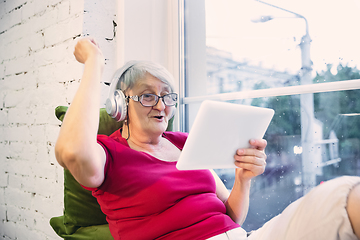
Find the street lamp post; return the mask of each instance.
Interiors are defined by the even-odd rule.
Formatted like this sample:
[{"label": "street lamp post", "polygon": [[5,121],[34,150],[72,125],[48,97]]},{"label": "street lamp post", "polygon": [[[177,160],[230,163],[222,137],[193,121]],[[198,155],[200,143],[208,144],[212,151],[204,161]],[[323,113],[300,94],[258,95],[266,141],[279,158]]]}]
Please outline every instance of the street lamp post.
[{"label": "street lamp post", "polygon": [[[318,157],[315,152],[315,128],[314,105],[313,94],[312,93],[308,94],[300,94],[301,118],[301,131],[302,153],[302,167],[303,189],[304,194],[308,192],[312,188],[316,185],[316,172],[317,162],[319,161]],[[259,0],[254,0],[256,1],[281,10],[288,12],[292,14],[297,18],[301,18],[305,20],[306,28],[306,34],[302,37],[300,45],[301,53],[301,84],[304,85],[308,84],[312,84],[311,71],[312,73],[312,62],[310,56],[310,47],[311,39],[309,33],[308,23],[305,17],[297,13],[288,10]],[[271,16],[263,16],[258,20],[252,22],[266,22],[271,20],[274,18]]]}]

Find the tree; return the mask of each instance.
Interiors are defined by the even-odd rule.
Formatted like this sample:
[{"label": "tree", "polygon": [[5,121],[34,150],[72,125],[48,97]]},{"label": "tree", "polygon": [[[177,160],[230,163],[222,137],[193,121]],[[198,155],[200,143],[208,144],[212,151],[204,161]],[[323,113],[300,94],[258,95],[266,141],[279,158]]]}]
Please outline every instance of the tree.
[{"label": "tree", "polygon": [[[323,122],[324,138],[328,138],[331,131],[334,131],[339,141],[339,156],[342,160],[338,167],[332,165],[324,168],[324,176],[351,174],[359,174],[358,164],[360,153],[360,116],[356,114],[360,112],[360,89],[355,90],[341,91],[323,93],[314,94],[314,103],[315,117]],[[341,81],[355,79],[360,79],[360,72],[357,68],[353,68],[346,65],[339,64],[337,67],[337,73],[334,75],[331,71],[334,65],[329,64],[326,71],[323,71],[314,78],[314,83],[323,82],[328,82]]]},{"label": "tree", "polygon": [[[358,118],[356,122],[352,121],[356,118],[350,119],[343,114],[360,113],[360,90],[349,90],[347,91],[342,91],[323,93],[314,94],[314,109],[316,118],[323,122],[325,139],[327,138],[331,130],[335,131],[338,138],[352,138],[360,136],[360,122]],[[355,79],[360,79],[360,72],[357,68],[353,68],[346,65],[339,64],[337,67],[337,72],[334,76],[331,71],[333,67],[332,63],[327,65],[327,70],[317,74],[313,81],[315,83],[341,81]]]},{"label": "tree", "polygon": [[[360,113],[360,90],[352,90],[348,91],[341,91],[321,93],[314,94],[314,111],[315,117],[323,123],[323,138],[328,139],[331,130],[334,130],[339,140],[339,152],[343,159],[345,155],[352,159],[356,158],[358,150],[355,146],[360,140],[360,116],[349,116],[346,114],[356,113]],[[301,136],[300,95],[293,95],[291,96],[282,96],[265,99],[254,99],[252,105],[268,107],[275,110],[275,114],[271,123],[266,133],[265,137],[268,141],[267,152],[270,153],[272,152],[281,155],[283,151],[290,151],[287,141],[290,136]],[[314,84],[326,82],[341,81],[355,79],[360,79],[360,72],[357,68],[353,68],[346,65],[339,64],[337,67],[337,73],[333,75],[332,71],[333,65],[329,64],[326,70],[321,72],[317,72],[316,76],[313,80]]]}]

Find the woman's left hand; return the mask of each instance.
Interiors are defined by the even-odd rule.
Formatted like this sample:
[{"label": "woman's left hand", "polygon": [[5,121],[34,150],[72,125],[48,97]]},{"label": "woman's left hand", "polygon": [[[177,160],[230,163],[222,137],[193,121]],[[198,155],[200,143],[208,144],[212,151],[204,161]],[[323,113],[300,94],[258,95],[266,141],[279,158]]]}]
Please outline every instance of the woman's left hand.
[{"label": "woman's left hand", "polygon": [[265,153],[265,149],[267,145],[267,141],[264,139],[259,139],[255,140],[249,140],[251,147],[247,149],[238,149],[234,157],[235,161],[235,165],[240,168],[236,168],[235,176],[238,180],[243,181],[248,181],[257,176],[261,174],[265,171],[266,161],[267,157]]}]

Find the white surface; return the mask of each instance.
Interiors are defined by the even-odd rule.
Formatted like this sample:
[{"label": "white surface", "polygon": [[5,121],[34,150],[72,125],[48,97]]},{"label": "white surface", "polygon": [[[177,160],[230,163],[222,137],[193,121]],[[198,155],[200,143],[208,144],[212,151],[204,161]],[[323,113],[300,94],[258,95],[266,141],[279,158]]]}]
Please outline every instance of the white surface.
[{"label": "white surface", "polygon": [[266,108],[262,108],[229,103],[206,100],[202,103],[193,125],[176,166],[179,170],[202,169],[236,168],[234,161],[234,156],[237,149],[249,147],[249,139],[259,139],[263,137],[274,114],[274,110]]},{"label": "white surface", "polygon": [[267,97],[280,96],[300,94],[315,93],[338,91],[352,90],[359,89],[360,83],[360,79],[351,79],[353,80],[348,80],[333,82],[320,83],[314,84],[300,85],[283,87],[279,88],[259,89],[255,90],[224,93],[210,95],[206,95],[193,97],[187,97],[183,98],[183,104],[187,104],[200,102],[204,100],[218,100],[223,101],[254,98]]}]

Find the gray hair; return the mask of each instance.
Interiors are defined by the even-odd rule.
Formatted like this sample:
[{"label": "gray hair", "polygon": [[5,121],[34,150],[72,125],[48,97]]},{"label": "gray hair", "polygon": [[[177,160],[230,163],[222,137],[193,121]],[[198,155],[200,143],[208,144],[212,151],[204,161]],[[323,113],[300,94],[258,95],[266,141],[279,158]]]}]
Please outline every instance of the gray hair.
[{"label": "gray hair", "polygon": [[[128,90],[133,88],[137,82],[139,80],[145,77],[146,73],[150,74],[169,86],[172,92],[174,91],[174,78],[171,74],[166,68],[161,65],[157,63],[146,61],[134,61],[134,64],[127,69],[122,75],[119,80],[116,88],[121,89],[124,93]],[[132,64],[130,62],[126,64]]]}]

